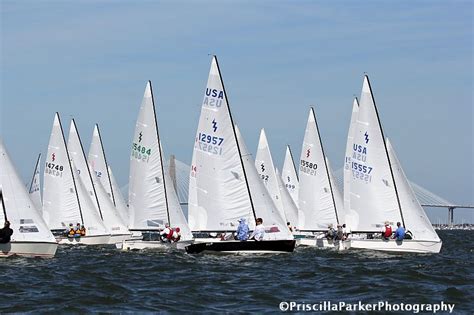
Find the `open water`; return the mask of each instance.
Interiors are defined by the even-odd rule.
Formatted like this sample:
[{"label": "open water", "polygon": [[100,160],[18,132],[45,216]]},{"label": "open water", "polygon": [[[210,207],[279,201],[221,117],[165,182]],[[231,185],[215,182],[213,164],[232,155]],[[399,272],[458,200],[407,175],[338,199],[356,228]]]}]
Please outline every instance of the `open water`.
[{"label": "open water", "polygon": [[393,303],[455,303],[455,314],[472,314],[474,310],[474,231],[439,231],[444,245],[439,255],[397,254],[351,250],[344,252],[311,248],[297,248],[293,254],[266,255],[201,255],[191,256],[177,250],[129,252],[121,252],[110,246],[96,247],[74,247],[60,246],[54,259],[38,259],[14,258],[0,259],[0,312],[52,312],[65,311],[77,313],[92,312],[210,312],[279,312],[279,302],[319,303],[324,301],[354,303],[376,303],[383,300]]}]

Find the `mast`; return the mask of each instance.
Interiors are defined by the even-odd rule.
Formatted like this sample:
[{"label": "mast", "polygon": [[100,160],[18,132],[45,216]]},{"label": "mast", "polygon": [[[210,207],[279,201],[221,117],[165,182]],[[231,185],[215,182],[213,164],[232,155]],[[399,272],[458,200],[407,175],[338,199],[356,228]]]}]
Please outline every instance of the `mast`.
[{"label": "mast", "polygon": [[388,152],[386,143],[386,139],[384,135],[377,108],[370,83],[368,75],[365,75],[369,88],[371,97],[374,105],[377,118],[379,126],[382,136],[385,151],[389,166],[392,179],[394,186],[395,192],[400,213],[403,226],[406,229],[402,210],[399,196],[397,188],[395,181],[392,167]]},{"label": "mast", "polygon": [[74,175],[73,169],[72,168],[71,159],[69,155],[69,151],[68,151],[66,142],[64,136],[62,125],[59,114],[60,113],[56,112],[57,118],[58,116],[59,125],[61,129],[61,132],[64,145],[66,149],[67,159],[68,159],[69,167],[71,171],[72,178],[73,180],[75,193],[79,208],[81,218],[81,222],[84,226],[84,221],[83,217],[82,210],[78,194],[77,189],[76,181]]},{"label": "mast", "polygon": [[334,207],[336,217],[336,221],[339,225],[339,221],[337,209],[333,191],[332,184],[330,179],[329,172],[326,160],[326,156],[324,150],[323,143],[322,145],[321,137],[314,109],[312,106],[311,109],[315,123],[318,135],[324,162],[325,166],[326,173],[329,185],[331,191],[331,195]]},{"label": "mast", "polygon": [[113,190],[110,175],[107,161],[105,153],[105,150],[102,142],[101,135],[99,128],[99,125],[96,123],[95,127],[96,126],[99,138],[99,141],[102,152],[105,162],[106,167],[107,177],[110,187],[111,195],[114,206],[116,206],[114,193]]},{"label": "mast", "polygon": [[291,150],[290,145],[287,145],[288,150],[290,154],[291,160],[292,165],[295,171],[295,173],[297,181],[299,181],[298,173],[295,166],[293,155]]},{"label": "mast", "polygon": [[[30,182],[29,192],[31,192],[33,185],[34,179],[38,170],[40,159],[41,157],[41,153],[39,153],[35,167],[32,178]],[[39,210],[41,210],[40,208]]]},{"label": "mast", "polygon": [[248,194],[254,218],[255,221],[257,219],[253,202],[252,198],[245,168],[242,160],[242,156],[240,148],[235,129],[235,127],[232,116],[228,100],[227,95],[225,88],[224,83],[222,79],[220,68],[218,63],[217,56],[213,54],[213,58],[215,58],[216,63],[220,81],[221,81],[223,87],[224,93],[226,99],[226,103],[229,114],[233,132],[236,142],[240,160],[244,176]]},{"label": "mast", "polygon": [[78,137],[83,157],[86,162],[86,170],[89,176],[89,178],[91,182],[93,191],[98,208],[101,219],[103,220],[103,217],[96,191],[95,187],[93,183],[92,177],[90,172],[89,165],[87,161],[83,147],[81,138],[79,133],[74,119],[72,119],[72,123],[73,123]]},{"label": "mast", "polygon": [[6,208],[4,202],[2,188],[0,188],[0,196],[2,207],[3,212],[5,220],[6,221],[8,221],[7,217]]},{"label": "mast", "polygon": [[149,80],[148,82],[150,86],[150,88],[154,118],[157,136],[157,138],[160,156],[160,161],[162,174],[162,178],[164,189],[165,201],[167,212],[167,216],[168,222],[171,226],[169,210],[168,197],[166,188],[165,177],[163,161],[163,157],[158,127],[156,116],[156,111],[155,107],[153,91],[151,81]]}]

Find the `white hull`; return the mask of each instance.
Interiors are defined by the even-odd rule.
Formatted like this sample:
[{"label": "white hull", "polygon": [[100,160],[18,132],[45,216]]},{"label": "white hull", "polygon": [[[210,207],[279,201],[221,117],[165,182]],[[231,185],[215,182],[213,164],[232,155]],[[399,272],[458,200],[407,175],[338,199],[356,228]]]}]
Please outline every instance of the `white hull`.
[{"label": "white hull", "polygon": [[84,236],[77,238],[73,238],[63,237],[57,238],[57,242],[58,241],[60,245],[66,244],[71,245],[102,245],[109,244],[110,236],[111,235],[98,235],[96,236]]},{"label": "white hull", "polygon": [[441,249],[442,245],[442,241],[437,242],[435,241],[413,240],[409,240],[397,241],[392,239],[388,240],[378,239],[351,239],[351,248],[366,249],[381,251],[396,252],[428,253],[439,253]]},{"label": "white hull", "polygon": [[8,243],[4,244],[0,244],[0,257],[18,256],[27,257],[34,257],[51,258],[55,255],[58,245],[57,243],[47,242],[13,242]]},{"label": "white hull", "polygon": [[193,243],[193,241],[181,241],[173,243],[167,243],[159,241],[154,241],[132,240],[126,240],[116,244],[117,248],[125,251],[132,250],[155,249],[161,249],[161,250],[169,248],[175,248],[180,250],[184,250],[185,246],[189,245]]},{"label": "white hull", "polygon": [[113,233],[110,237],[108,244],[115,244],[120,243],[131,238],[131,234],[121,234],[113,235]]},{"label": "white hull", "polygon": [[338,240],[329,240],[325,238],[298,238],[296,241],[296,246],[324,248],[333,248],[339,250],[345,250],[351,248],[351,240],[340,241]]}]

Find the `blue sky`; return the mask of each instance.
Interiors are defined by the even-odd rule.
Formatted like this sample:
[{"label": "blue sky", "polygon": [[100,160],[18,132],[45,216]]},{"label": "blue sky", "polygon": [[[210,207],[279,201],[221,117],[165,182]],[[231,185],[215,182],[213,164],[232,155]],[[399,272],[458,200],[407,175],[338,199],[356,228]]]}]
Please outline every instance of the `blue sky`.
[{"label": "blue sky", "polygon": [[[87,151],[95,122],[100,124],[108,160],[121,185],[128,181],[128,161],[135,122],[147,79],[152,80],[157,108],[157,117],[166,155],[173,153],[182,161],[189,163],[210,62],[209,53],[217,54],[234,118],[239,125],[249,148],[255,152],[260,128],[265,127],[276,164],[281,168],[286,143],[291,145],[295,156],[299,156],[309,105],[315,105],[324,148],[335,169],[342,166],[353,95],[360,95],[364,71],[369,74],[385,133],[391,140],[410,179],[453,202],[474,204],[473,99],[473,3],[469,1],[260,1],[16,1],[1,0],[0,4],[1,16],[1,67],[0,130],[5,143],[25,181],[29,180],[38,152],[46,153],[54,112],[60,111],[64,128],[68,131],[70,117],[75,118]],[[455,219],[474,221],[473,210],[456,210]],[[430,211],[431,220],[446,220],[445,210]]]}]

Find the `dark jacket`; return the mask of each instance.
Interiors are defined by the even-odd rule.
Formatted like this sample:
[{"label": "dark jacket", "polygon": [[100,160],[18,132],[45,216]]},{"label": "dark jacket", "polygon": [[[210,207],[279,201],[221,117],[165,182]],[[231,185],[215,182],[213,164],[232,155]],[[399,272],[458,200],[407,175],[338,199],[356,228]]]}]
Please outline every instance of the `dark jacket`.
[{"label": "dark jacket", "polygon": [[12,233],[13,235],[13,230],[9,227],[5,227],[1,229],[0,230],[0,243],[6,243],[10,242],[11,238]]}]

